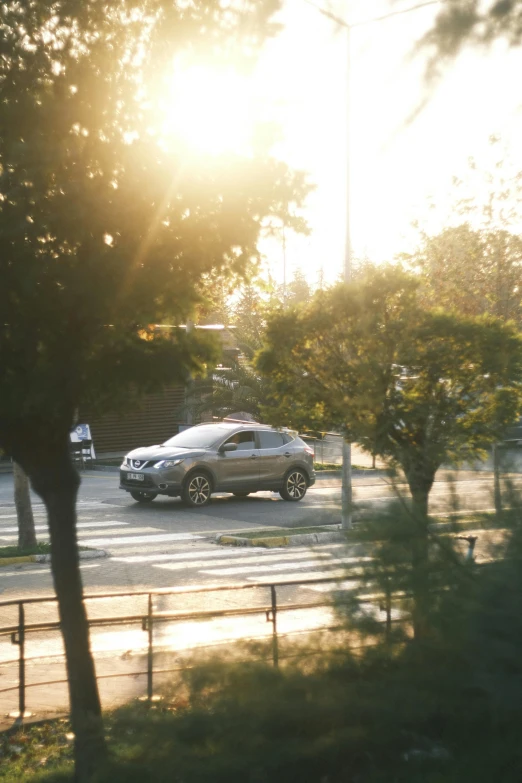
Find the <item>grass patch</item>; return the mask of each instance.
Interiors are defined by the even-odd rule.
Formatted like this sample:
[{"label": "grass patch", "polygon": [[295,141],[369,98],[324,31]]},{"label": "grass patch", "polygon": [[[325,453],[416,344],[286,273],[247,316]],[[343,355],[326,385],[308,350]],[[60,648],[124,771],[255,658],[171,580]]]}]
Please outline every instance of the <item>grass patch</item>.
[{"label": "grass patch", "polygon": [[[15,545],[0,547],[0,559],[5,558],[19,557],[44,554],[51,554],[51,544],[48,542],[37,542],[36,546],[22,549]],[[79,551],[87,551],[91,549],[91,547],[83,546],[78,546]]]},{"label": "grass patch", "polygon": [[0,558],[17,557],[40,554],[50,554],[51,550],[51,545],[47,542],[37,542],[36,546],[23,549],[13,545],[11,546],[0,547]]}]

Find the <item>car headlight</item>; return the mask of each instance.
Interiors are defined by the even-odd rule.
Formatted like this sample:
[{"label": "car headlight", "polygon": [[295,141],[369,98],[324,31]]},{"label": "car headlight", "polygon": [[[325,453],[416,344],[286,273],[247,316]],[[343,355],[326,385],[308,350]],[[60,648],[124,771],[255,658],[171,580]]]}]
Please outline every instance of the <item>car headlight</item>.
[{"label": "car headlight", "polygon": [[121,468],[129,468],[130,466],[127,456],[125,456],[122,463]]},{"label": "car headlight", "polygon": [[163,468],[170,468],[178,465],[183,462],[183,458],[179,458],[181,459],[169,460],[162,460],[154,465],[154,468],[158,469]]}]

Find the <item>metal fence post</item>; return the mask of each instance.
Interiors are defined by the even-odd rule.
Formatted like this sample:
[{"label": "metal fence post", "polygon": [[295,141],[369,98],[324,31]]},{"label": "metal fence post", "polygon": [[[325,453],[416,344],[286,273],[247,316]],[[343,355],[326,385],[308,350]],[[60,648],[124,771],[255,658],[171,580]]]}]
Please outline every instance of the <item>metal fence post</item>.
[{"label": "metal fence post", "polygon": [[25,712],[25,613],[24,602],[19,602],[19,634],[18,638],[19,650],[19,717],[23,719]]},{"label": "metal fence post", "polygon": [[149,703],[152,701],[153,693],[153,601],[152,594],[149,592],[148,601],[148,613],[147,620],[148,642],[148,654],[147,677],[147,696]]},{"label": "metal fence post", "polygon": [[24,602],[20,601],[18,605],[18,632],[12,634],[11,639],[12,643],[19,646],[19,707],[18,712],[10,713],[8,716],[21,720],[25,717],[30,717],[31,713],[26,712],[25,693],[25,611]]}]

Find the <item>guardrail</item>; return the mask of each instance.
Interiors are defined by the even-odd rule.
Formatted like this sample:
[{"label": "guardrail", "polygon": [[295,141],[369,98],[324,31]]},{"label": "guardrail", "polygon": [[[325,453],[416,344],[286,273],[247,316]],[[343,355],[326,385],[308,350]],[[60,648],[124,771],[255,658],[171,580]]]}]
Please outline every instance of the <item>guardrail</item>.
[{"label": "guardrail", "polygon": [[[154,669],[154,628],[160,623],[192,620],[197,621],[228,617],[245,617],[264,614],[267,622],[272,625],[271,657],[274,667],[279,666],[279,638],[290,635],[278,633],[278,617],[281,612],[332,607],[332,600],[304,601],[278,604],[278,589],[323,584],[339,584],[339,577],[322,577],[269,583],[249,583],[186,587],[144,591],[88,594],[83,597],[87,603],[110,599],[146,598],[147,612],[88,618],[89,627],[127,625],[138,624],[147,635],[147,667],[145,671],[98,675],[98,679],[126,676],[133,677],[147,675],[147,700],[153,700],[154,674],[173,672],[180,669]],[[0,628],[0,636],[11,636],[11,643],[18,646],[18,658],[3,664],[18,664],[18,685],[0,689],[0,694],[18,690],[18,713],[11,713],[11,717],[23,718],[27,715],[26,692],[28,688],[65,684],[67,679],[52,680],[44,682],[27,682],[26,638],[31,634],[60,630],[60,621],[26,622],[26,607],[46,603],[57,604],[56,596],[43,596],[35,598],[13,599],[0,602],[0,611],[10,607],[18,607],[18,622]],[[220,609],[211,609],[166,612],[154,611],[154,599],[160,596],[190,595],[245,591],[267,590],[267,600],[259,605]],[[391,596],[372,595],[371,600],[384,600],[381,610],[387,614],[384,623],[386,639],[390,636],[392,623]],[[351,582],[360,581],[361,577],[347,574],[345,578]],[[339,626],[333,627],[324,626],[313,630],[339,630]]]}]

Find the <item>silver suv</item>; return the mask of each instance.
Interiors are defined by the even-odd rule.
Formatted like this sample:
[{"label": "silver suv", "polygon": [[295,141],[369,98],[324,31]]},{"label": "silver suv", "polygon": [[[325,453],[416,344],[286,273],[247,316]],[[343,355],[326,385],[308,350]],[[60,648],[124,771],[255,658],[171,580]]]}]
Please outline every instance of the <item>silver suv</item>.
[{"label": "silver suv", "polygon": [[182,432],[160,445],[135,449],[126,456],[120,470],[120,488],[130,493],[132,498],[139,502],[150,502],[159,494],[175,497],[180,495],[188,506],[201,507],[208,503],[213,492],[230,492],[239,497],[262,490],[278,491],[284,500],[299,501],[305,496],[308,487],[314,484],[313,450],[293,433],[275,430],[263,425],[221,422],[195,426]]}]

